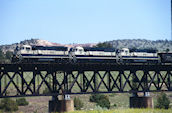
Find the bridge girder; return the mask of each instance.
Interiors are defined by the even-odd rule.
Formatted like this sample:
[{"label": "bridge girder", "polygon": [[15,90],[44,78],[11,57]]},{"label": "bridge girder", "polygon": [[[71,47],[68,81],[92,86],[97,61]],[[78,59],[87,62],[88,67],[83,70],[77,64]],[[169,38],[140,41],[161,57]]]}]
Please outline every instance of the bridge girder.
[{"label": "bridge girder", "polygon": [[80,94],[103,93],[126,93],[147,92],[170,91],[172,91],[172,65],[149,65],[151,64],[143,65],[134,64],[130,65],[128,64],[123,65],[111,64],[0,64],[0,98],[7,97],[32,96],[49,96],[69,94]]}]

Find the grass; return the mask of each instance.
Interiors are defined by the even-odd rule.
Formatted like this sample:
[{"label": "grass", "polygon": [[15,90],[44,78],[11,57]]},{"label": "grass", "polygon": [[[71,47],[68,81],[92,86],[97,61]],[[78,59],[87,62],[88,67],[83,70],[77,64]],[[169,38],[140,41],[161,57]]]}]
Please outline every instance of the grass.
[{"label": "grass", "polygon": [[172,113],[172,110],[170,109],[167,110],[163,109],[115,109],[113,110],[97,110],[83,111],[79,111],[69,112],[72,113]]}]

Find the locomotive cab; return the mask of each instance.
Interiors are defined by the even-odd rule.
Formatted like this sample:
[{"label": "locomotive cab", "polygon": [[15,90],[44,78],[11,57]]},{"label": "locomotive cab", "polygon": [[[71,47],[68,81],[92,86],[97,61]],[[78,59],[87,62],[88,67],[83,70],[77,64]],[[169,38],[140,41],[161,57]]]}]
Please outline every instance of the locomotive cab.
[{"label": "locomotive cab", "polygon": [[31,51],[32,47],[28,45],[22,45],[20,48],[18,45],[14,51],[12,59],[12,62],[17,62],[22,60],[22,54],[27,54],[31,53]]},{"label": "locomotive cab", "polygon": [[22,51],[20,52],[29,52],[31,50],[31,46],[27,45],[23,45],[20,50]]},{"label": "locomotive cab", "polygon": [[75,47],[73,50],[74,54],[77,55],[84,55],[85,54],[84,49],[83,47],[77,46],[79,47]]},{"label": "locomotive cab", "polygon": [[122,48],[120,51],[120,55],[123,56],[129,56],[130,54],[130,52],[128,48]]}]

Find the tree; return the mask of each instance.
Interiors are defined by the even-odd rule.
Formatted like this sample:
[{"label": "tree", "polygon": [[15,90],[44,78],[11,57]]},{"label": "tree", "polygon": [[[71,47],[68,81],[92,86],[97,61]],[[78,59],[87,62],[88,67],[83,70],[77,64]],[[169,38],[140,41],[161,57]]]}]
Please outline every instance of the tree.
[{"label": "tree", "polygon": [[18,98],[20,99],[16,99],[16,102],[18,106],[25,106],[29,104],[29,102],[24,98]]},{"label": "tree", "polygon": [[168,47],[166,50],[166,54],[167,53],[170,51]]},{"label": "tree", "polygon": [[0,48],[0,59],[4,59],[4,57],[5,59],[4,54]]},{"label": "tree", "polygon": [[13,53],[11,51],[7,51],[6,54],[6,58],[10,60],[12,57]]},{"label": "tree", "polygon": [[75,97],[74,100],[74,106],[76,110],[80,110],[83,106],[83,102],[78,98]]},{"label": "tree", "polygon": [[99,43],[95,46],[97,47],[106,48],[112,48],[113,47],[110,43],[104,42],[103,43]]},{"label": "tree", "polygon": [[169,107],[170,101],[166,94],[166,93],[163,92],[159,94],[157,100],[156,108],[164,109],[168,109]]},{"label": "tree", "polygon": [[90,96],[90,101],[93,102],[97,103],[97,105],[103,108],[108,108],[109,110],[110,106],[110,102],[108,96],[100,94],[94,94]]},{"label": "tree", "polygon": [[16,102],[16,101],[13,100],[9,98],[4,98],[6,99],[2,99],[0,105],[0,109],[2,109],[6,111],[17,111],[18,110],[18,106]]}]

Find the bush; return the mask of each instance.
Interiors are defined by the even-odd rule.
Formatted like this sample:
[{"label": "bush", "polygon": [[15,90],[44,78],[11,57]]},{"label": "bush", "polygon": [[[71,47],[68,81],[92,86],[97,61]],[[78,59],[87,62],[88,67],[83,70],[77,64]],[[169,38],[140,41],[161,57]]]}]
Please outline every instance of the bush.
[{"label": "bush", "polygon": [[20,99],[16,99],[16,102],[18,106],[25,106],[29,104],[28,100],[27,102],[25,98],[18,98]]},{"label": "bush", "polygon": [[2,99],[0,105],[0,109],[1,109],[5,111],[17,111],[18,110],[18,106],[16,102],[13,100],[9,98],[4,98],[6,99]]},{"label": "bush", "polygon": [[74,106],[76,110],[81,110],[82,106],[83,108],[83,103],[80,99],[75,97],[74,100]]},{"label": "bush", "polygon": [[166,94],[162,92],[162,93],[158,95],[157,101],[156,108],[164,109],[168,109],[169,107],[170,101]]},{"label": "bush", "polygon": [[108,108],[109,110],[110,106],[110,102],[108,98],[103,98],[105,99],[101,99],[97,102],[97,106],[98,105],[103,108]]},{"label": "bush", "polygon": [[100,94],[94,94],[90,96],[90,101],[93,102],[97,103],[97,105],[103,108],[108,108],[109,110],[110,106],[110,102],[108,96]]},{"label": "bush", "polygon": [[102,99],[104,95],[98,94],[94,94],[90,96],[90,102],[98,102],[101,97]]},{"label": "bush", "polygon": [[117,107],[117,104],[112,105],[115,107]]},{"label": "bush", "polygon": [[4,59],[5,57],[5,56],[1,49],[0,50],[0,59]]},{"label": "bush", "polygon": [[7,50],[5,57],[6,55],[6,59],[11,60],[13,53],[14,52],[8,51]]}]

